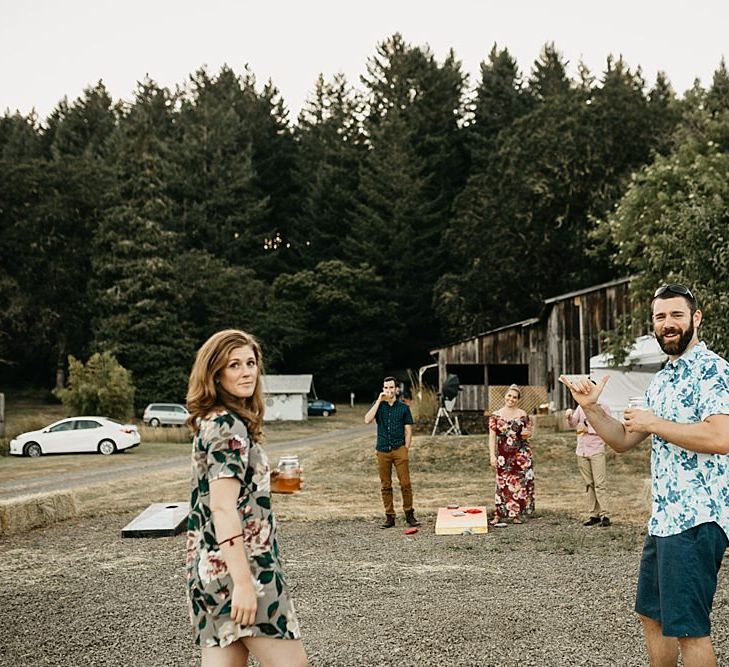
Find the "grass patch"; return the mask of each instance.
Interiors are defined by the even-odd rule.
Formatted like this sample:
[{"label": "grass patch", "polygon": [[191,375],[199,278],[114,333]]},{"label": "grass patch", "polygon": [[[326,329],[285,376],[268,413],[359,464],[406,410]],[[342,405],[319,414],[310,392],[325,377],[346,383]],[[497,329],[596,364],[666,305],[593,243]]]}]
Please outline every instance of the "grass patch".
[{"label": "grass patch", "polygon": [[190,443],[192,438],[192,432],[187,426],[177,426],[153,427],[142,424],[137,426],[140,435],[142,443]]},{"label": "grass patch", "polygon": [[[304,520],[379,516],[382,512],[373,437],[365,436],[325,448],[299,453],[307,475],[305,489],[296,495],[275,497],[276,511],[284,518]],[[438,508],[454,501],[461,505],[485,505],[493,509],[495,476],[488,463],[488,450],[485,436],[416,436],[411,454],[411,473],[416,511],[420,514],[436,514]],[[573,523],[586,517],[584,488],[575,459],[575,437],[573,433],[553,433],[543,432],[534,436],[537,517],[543,520],[561,522],[566,517]],[[646,443],[623,455],[608,454],[608,486],[612,503],[611,516],[617,524],[644,525],[650,513],[650,496],[646,481],[649,477],[649,448]],[[601,539],[610,539],[615,529],[604,530]],[[395,480],[396,509],[401,501]],[[580,543],[565,548],[581,548]]]}]

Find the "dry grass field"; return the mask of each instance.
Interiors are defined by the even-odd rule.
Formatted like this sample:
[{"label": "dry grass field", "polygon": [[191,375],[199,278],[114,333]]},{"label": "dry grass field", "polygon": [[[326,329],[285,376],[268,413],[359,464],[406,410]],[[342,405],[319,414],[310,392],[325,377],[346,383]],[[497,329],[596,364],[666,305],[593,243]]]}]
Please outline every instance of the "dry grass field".
[{"label": "dry grass field", "polygon": [[[372,437],[363,437],[302,454],[306,480],[304,491],[290,496],[276,496],[276,510],[282,517],[301,520],[379,516],[382,510]],[[435,514],[439,507],[455,501],[462,505],[481,503],[493,508],[494,473],[488,464],[487,448],[484,436],[415,436],[411,454],[411,472],[417,513]],[[575,433],[555,433],[541,432],[534,439],[537,514],[547,512],[578,518],[584,515],[584,494],[574,455]],[[647,441],[633,451],[619,456],[611,453],[608,462],[609,485],[613,506],[612,516],[617,522],[644,524],[649,516],[649,447]]]},{"label": "dry grass field", "polygon": [[[140,474],[133,479],[95,483],[74,491],[79,516],[97,516],[140,509],[153,502],[186,500],[189,492],[188,464],[189,438],[184,428],[142,428],[142,446],[111,458],[93,454],[43,457],[33,460],[17,457],[0,457],[0,478],[21,481],[47,475],[87,471],[91,474],[140,466]],[[327,442],[314,448],[294,448],[271,456],[273,464],[281,453],[299,454],[305,469],[305,487],[299,494],[276,496],[276,509],[282,518],[302,520],[378,517],[382,512],[372,435]],[[494,474],[489,466],[484,436],[446,437],[415,436],[411,457],[411,470],[414,487],[416,509],[419,514],[434,514],[438,507],[448,503],[493,505]],[[574,456],[575,434],[541,431],[534,438],[537,513],[556,513],[577,519],[584,515],[584,495]],[[649,449],[647,441],[634,451],[623,455],[609,454],[609,483],[613,505],[612,516],[618,523],[645,524],[649,510]],[[360,424],[367,406],[339,406],[337,415],[327,418],[312,418],[303,423],[267,423],[266,430],[268,443],[273,444],[328,433]],[[8,410],[9,427],[30,424],[32,418],[42,424],[61,417],[61,409],[49,408],[39,415],[15,417],[20,411]],[[156,465],[169,459],[170,468],[144,471],[145,464]]]}]

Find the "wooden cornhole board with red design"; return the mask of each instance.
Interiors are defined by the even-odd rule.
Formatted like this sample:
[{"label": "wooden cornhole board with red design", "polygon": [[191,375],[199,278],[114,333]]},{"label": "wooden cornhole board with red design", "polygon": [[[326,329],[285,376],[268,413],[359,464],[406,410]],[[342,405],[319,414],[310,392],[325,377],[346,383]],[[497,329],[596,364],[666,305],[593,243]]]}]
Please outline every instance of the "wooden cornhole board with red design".
[{"label": "wooden cornhole board with red design", "polygon": [[[488,532],[488,524],[486,506],[465,506],[455,509],[451,509],[444,507],[439,508],[436,522],[435,531],[436,535],[459,535],[468,530],[475,534],[483,534]],[[467,513],[468,509],[479,509],[480,513]],[[454,516],[453,512],[464,512],[464,516]]]}]

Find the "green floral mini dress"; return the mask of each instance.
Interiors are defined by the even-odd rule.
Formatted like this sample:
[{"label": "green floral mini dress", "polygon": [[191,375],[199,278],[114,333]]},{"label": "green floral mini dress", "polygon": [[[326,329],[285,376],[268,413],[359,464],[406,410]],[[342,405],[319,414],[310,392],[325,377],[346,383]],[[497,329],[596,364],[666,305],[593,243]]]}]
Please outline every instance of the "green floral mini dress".
[{"label": "green floral mini dress", "polygon": [[[300,639],[300,632],[297,618],[280,562],[276,536],[276,521],[271,509],[270,470],[266,455],[261,446],[250,439],[244,422],[232,412],[224,412],[201,421],[199,431],[193,441],[191,510],[188,521],[187,544],[187,577],[189,610],[196,644],[206,647],[226,646],[243,637],[268,637],[286,639]],[[230,617],[233,584],[217,541],[210,508],[209,486],[211,481],[225,477],[236,477],[241,483],[238,505],[243,535],[235,544],[240,549],[244,545],[258,599],[255,623],[249,627],[236,623]]]}]

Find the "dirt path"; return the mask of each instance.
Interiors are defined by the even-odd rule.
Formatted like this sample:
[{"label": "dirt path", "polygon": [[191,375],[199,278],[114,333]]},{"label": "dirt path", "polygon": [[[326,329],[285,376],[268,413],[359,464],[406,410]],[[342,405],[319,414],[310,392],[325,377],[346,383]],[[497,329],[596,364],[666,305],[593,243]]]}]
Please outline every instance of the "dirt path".
[{"label": "dirt path", "polygon": [[[152,473],[168,470],[186,474],[190,464],[189,452],[181,453],[171,453],[169,457],[163,460],[149,461],[133,461],[134,450],[114,456],[120,459],[118,467],[112,470],[82,470],[44,475],[20,481],[11,478],[0,481],[0,501],[6,501],[31,494],[70,490],[75,488],[109,482],[115,482],[133,478]],[[363,435],[372,430],[372,426],[363,425],[349,428],[327,432],[302,438],[271,443],[266,445],[267,452],[271,455],[294,450],[310,449]]]}]

